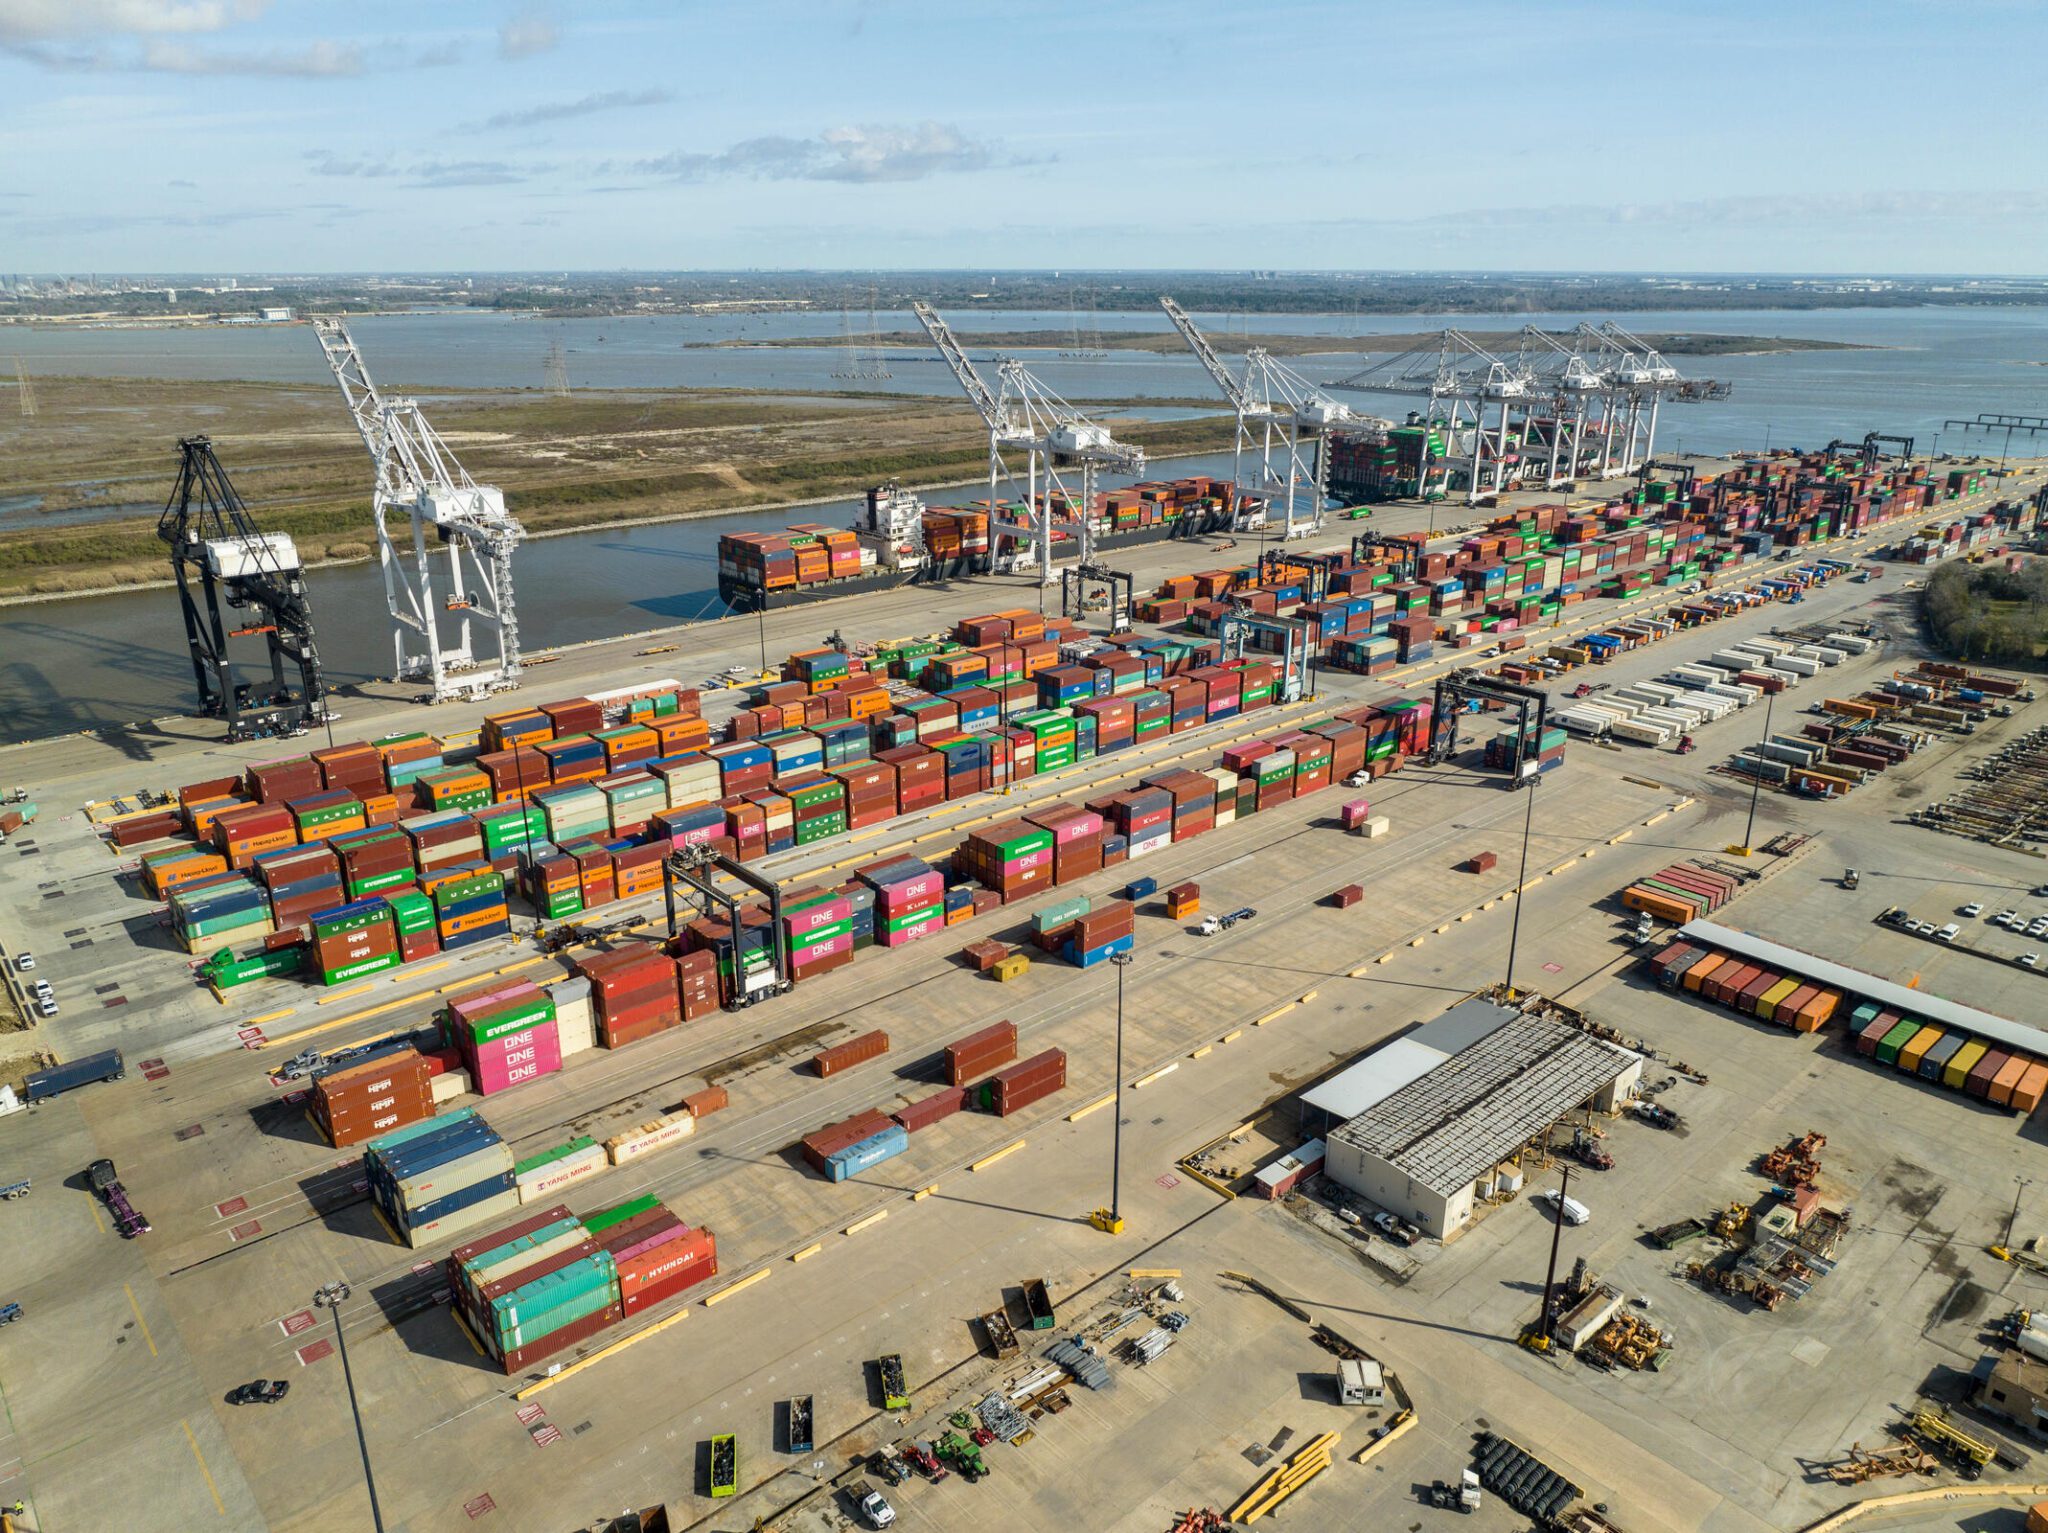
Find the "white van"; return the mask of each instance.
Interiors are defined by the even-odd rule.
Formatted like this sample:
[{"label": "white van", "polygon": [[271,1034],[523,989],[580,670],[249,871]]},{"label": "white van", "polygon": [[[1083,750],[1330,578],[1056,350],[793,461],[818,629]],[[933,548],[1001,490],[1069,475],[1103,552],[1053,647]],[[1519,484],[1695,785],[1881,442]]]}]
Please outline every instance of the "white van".
[{"label": "white van", "polygon": [[1547,1189],[1535,1195],[1538,1201],[1560,1211],[1564,1222],[1574,1226],[1584,1225],[1590,1221],[1590,1210],[1577,1200],[1568,1196],[1562,1196],[1555,1190]]}]

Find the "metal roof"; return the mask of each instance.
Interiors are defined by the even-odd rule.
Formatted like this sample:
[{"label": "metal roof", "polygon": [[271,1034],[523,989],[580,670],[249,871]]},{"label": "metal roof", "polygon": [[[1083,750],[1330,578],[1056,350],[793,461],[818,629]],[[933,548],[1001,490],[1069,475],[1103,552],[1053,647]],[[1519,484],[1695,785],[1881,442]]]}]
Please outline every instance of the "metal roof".
[{"label": "metal roof", "polygon": [[1792,973],[1911,1017],[1964,1030],[1977,1037],[2048,1059],[2048,1031],[1890,981],[1869,973],[1714,922],[1694,920],[1679,930],[1680,939],[1713,947],[1787,973]]},{"label": "metal roof", "polygon": [[1328,1138],[1357,1148],[1444,1197],[1449,1197],[1513,1154],[1530,1139],[1621,1076],[1637,1057],[1560,1023],[1535,1016],[1511,1013],[1511,1019],[1332,1132]]},{"label": "metal roof", "polygon": [[1478,997],[1468,997],[1429,1022],[1365,1055],[1361,1060],[1302,1094],[1303,1104],[1326,1113],[1333,1122],[1343,1122],[1365,1112],[1481,1038],[1512,1021],[1520,1013]]}]

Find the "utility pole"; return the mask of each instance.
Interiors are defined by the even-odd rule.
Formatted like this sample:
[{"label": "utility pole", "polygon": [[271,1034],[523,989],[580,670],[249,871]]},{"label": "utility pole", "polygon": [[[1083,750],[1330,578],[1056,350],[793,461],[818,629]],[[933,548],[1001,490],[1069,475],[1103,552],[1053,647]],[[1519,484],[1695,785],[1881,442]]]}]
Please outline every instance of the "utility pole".
[{"label": "utility pole", "polygon": [[332,1314],[350,1407],[353,1418],[370,1501],[372,1520],[375,1533],[385,1533],[359,1405],[353,1385],[340,1307],[350,1297],[351,1289],[346,1282],[332,1281],[321,1286],[313,1296],[314,1306],[328,1309]]},{"label": "utility pole", "polygon": [[1553,1232],[1539,1324],[1541,1338],[1547,1351],[1552,1339],[1552,1301],[1564,1216],[1565,1200],[1568,1189],[1571,1166],[1565,1163],[1555,1206]]},{"label": "utility pole", "polygon": [[[1751,855],[1753,846],[1753,830],[1760,794],[1762,779],[1761,771],[1753,773],[1753,789],[1743,841],[1740,847],[1729,849],[1745,856]],[[1772,713],[1776,694],[1766,693],[1767,707],[1764,729],[1763,743],[1768,743],[1772,726]]]},{"label": "utility pole", "polygon": [[2012,1209],[2009,1214],[2001,1245],[2010,1250],[2022,1190],[2031,1183],[2029,1178],[2017,1175],[2014,1178],[2016,1185],[2015,1195]]}]

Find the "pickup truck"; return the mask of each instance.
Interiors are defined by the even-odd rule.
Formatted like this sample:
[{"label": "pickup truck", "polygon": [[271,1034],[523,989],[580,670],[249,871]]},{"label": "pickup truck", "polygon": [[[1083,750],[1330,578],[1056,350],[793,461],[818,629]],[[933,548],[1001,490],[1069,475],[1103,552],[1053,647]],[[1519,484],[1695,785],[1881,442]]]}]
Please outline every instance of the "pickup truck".
[{"label": "pickup truck", "polygon": [[887,1529],[896,1522],[896,1512],[886,1498],[867,1481],[859,1480],[850,1488],[849,1494],[867,1527],[874,1529]]}]

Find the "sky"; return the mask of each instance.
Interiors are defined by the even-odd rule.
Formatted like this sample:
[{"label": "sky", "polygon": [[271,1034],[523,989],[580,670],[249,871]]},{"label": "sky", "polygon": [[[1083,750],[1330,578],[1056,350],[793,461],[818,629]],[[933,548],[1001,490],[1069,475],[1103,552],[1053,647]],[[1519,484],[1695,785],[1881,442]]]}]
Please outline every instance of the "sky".
[{"label": "sky", "polygon": [[351,0],[0,0],[0,271],[29,273],[662,270],[743,268],[1706,271],[2040,274],[2048,269],[2048,106],[2037,75],[2048,50],[2048,9],[2033,0],[1533,0],[1394,5],[1375,0],[1029,0],[1005,6],[898,0]]}]

